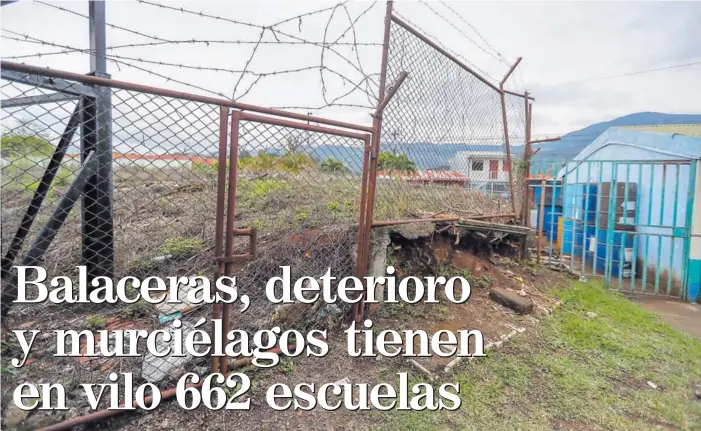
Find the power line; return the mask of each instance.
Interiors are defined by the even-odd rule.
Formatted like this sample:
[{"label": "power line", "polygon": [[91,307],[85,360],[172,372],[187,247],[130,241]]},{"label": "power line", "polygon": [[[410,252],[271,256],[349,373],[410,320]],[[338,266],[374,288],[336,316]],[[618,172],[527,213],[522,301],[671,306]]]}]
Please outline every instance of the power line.
[{"label": "power line", "polygon": [[611,79],[637,75],[650,73],[681,68],[696,66],[701,65],[701,61],[697,61],[695,62],[687,63],[643,70],[621,74],[598,77],[553,84],[542,85],[540,88],[544,88],[590,82]]}]

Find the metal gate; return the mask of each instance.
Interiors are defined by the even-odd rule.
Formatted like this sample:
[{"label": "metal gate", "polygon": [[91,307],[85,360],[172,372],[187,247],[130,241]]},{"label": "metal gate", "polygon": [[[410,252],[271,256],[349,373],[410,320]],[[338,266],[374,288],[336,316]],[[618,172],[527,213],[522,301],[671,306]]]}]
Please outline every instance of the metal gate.
[{"label": "metal gate", "polygon": [[550,246],[571,269],[585,276],[603,276],[606,285],[630,292],[668,296],[688,299],[691,228],[697,162],[688,160],[650,160],[645,161],[579,161],[567,163],[551,186],[553,191],[548,197],[546,208],[540,210]]},{"label": "metal gate", "polygon": [[[292,280],[304,277],[320,278],[330,268],[334,277],[341,278],[354,275],[358,268],[357,259],[363,240],[367,203],[368,169],[371,134],[235,111],[230,114],[222,107],[219,151],[216,236],[215,249],[219,275],[236,276],[238,291],[249,296],[251,302],[250,309],[244,314],[231,311],[231,304],[216,305],[213,318],[222,318],[224,335],[232,328],[254,330],[275,326],[291,329],[318,328],[347,317],[351,311],[346,304],[297,303],[277,308],[266,299],[265,288],[268,278],[281,275],[281,266],[290,266]],[[227,373],[228,363],[213,357],[212,369]],[[242,236],[248,237],[249,242],[235,240]],[[230,133],[227,129],[228,117],[231,122]]]}]

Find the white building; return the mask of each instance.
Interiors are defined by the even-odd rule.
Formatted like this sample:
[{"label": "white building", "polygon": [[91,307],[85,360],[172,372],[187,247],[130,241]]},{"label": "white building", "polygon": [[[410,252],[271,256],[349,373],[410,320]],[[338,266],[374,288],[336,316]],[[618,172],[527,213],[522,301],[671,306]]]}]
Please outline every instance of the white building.
[{"label": "white building", "polygon": [[451,169],[461,173],[468,177],[469,181],[474,183],[493,182],[509,182],[508,174],[509,168],[506,158],[506,153],[501,151],[461,151],[456,154],[450,164]]}]

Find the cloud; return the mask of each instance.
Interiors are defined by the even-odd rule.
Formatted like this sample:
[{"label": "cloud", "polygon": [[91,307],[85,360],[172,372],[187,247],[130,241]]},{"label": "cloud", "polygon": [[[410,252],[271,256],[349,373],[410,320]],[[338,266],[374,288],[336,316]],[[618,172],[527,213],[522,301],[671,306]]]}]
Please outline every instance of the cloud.
[{"label": "cloud", "polygon": [[[527,89],[536,97],[533,134],[560,133],[638,111],[689,113],[699,112],[701,67],[689,68],[583,83],[568,82],[688,62],[701,57],[701,2],[449,2],[455,13],[436,1],[430,6],[450,21],[460,32],[420,2],[395,2],[396,10],[495,80],[499,80],[517,56],[525,57],[506,87],[520,91]],[[107,21],[166,39],[206,39],[256,41],[261,30],[221,20],[212,20],[140,3],[110,2],[107,7]],[[38,3],[20,2],[2,8],[3,27],[49,41],[84,48],[88,46],[88,20]],[[326,88],[328,100],[349,91],[351,85],[325,73],[323,84],[318,70],[262,78],[242,100],[264,106],[323,105],[322,88]],[[248,44],[185,44],[116,49],[110,52],[150,60],[239,70],[245,68],[255,46]],[[173,89],[203,93],[189,84],[229,96],[237,80],[238,74],[192,70],[149,64],[140,66],[175,79],[170,81],[144,71],[111,63],[108,68],[114,78]],[[232,19],[268,25],[285,18],[334,4],[327,2],[202,2],[165,3],[175,9],[182,7]],[[247,68],[261,72],[320,65],[321,51],[317,46],[261,45]],[[352,65],[327,49],[324,54],[325,64],[357,82],[362,73],[355,68],[358,57],[366,74],[379,72],[381,51],[378,46],[340,47],[336,49],[351,60]],[[379,1],[355,25],[355,35],[360,41],[379,43],[382,38],[384,3]],[[328,16],[310,16],[288,22],[281,27],[288,34],[318,40],[323,39]],[[27,63],[84,73],[88,72],[89,57],[83,53],[26,59]],[[319,113],[333,118],[370,124],[369,108],[328,108]],[[55,50],[56,48],[3,39],[3,57]],[[147,43],[150,38],[108,28],[108,45]],[[337,37],[348,27],[348,18],[340,9],[328,27],[327,38]],[[60,3],[61,7],[87,15],[87,2]],[[364,92],[355,92],[343,100],[352,103],[371,105]],[[371,5],[367,2],[351,2],[347,6],[354,17]],[[277,36],[267,31],[263,40],[273,41]],[[246,77],[239,86],[245,88],[253,81]],[[374,83],[367,90],[374,94],[378,90]],[[350,41],[353,35],[350,31],[343,40]],[[479,31],[478,35],[463,19]],[[481,40],[486,39],[493,50]]]}]

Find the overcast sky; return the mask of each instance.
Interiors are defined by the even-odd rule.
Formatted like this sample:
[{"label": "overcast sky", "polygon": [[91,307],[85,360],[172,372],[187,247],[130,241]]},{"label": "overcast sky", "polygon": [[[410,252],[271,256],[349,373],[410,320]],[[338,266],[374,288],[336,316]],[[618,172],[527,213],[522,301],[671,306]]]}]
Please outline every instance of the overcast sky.
[{"label": "overcast sky", "polygon": [[[524,59],[506,87],[519,92],[527,90],[534,95],[534,135],[558,134],[634,112],[701,113],[701,64],[629,76],[597,80],[592,79],[696,62],[701,62],[701,2],[448,2],[453,11],[439,2],[395,2],[395,10],[498,82],[508,68],[506,64],[520,56]],[[220,93],[230,98],[235,87],[239,100],[266,106],[324,106],[319,69],[262,78],[251,87],[256,77],[247,75],[237,84],[239,73],[198,71],[128,60],[142,68],[171,77],[179,83],[127,66],[125,58],[121,64],[107,63],[113,78],[203,94]],[[354,25],[356,41],[375,45],[353,47],[347,44],[335,47],[348,61],[327,50],[324,64],[345,77],[347,81],[328,71],[324,75],[328,101],[345,94],[367,75],[378,74],[385,2],[348,2],[347,11],[338,7],[326,33],[327,40],[336,40],[346,29],[350,20],[365,12]],[[256,42],[262,30],[136,2],[108,2],[107,22],[166,40],[218,40]],[[59,45],[88,49],[88,20],[42,4],[25,1],[1,8],[2,29]],[[149,60],[237,70],[245,68],[255,44],[208,43],[182,43],[110,49],[110,54]],[[286,18],[336,4],[327,2],[223,2],[171,2],[162,4],[261,25],[271,25]],[[261,44],[247,69],[260,73],[321,65],[321,48],[309,45],[281,45]],[[275,26],[275,30],[309,40],[322,42],[330,11]],[[26,63],[84,73],[88,71],[89,61],[85,52],[18,59]],[[18,36],[3,30],[2,57],[56,52],[64,49],[8,39]],[[350,121],[370,123],[369,108],[329,107],[314,113]],[[107,31],[108,46],[154,42],[151,38],[110,27]],[[339,100],[349,104],[369,106],[374,103],[366,93],[377,93],[372,83]],[[87,1],[52,3],[87,16]],[[262,35],[263,42],[294,40],[268,30]],[[352,43],[354,32],[347,32],[340,42]]]}]

